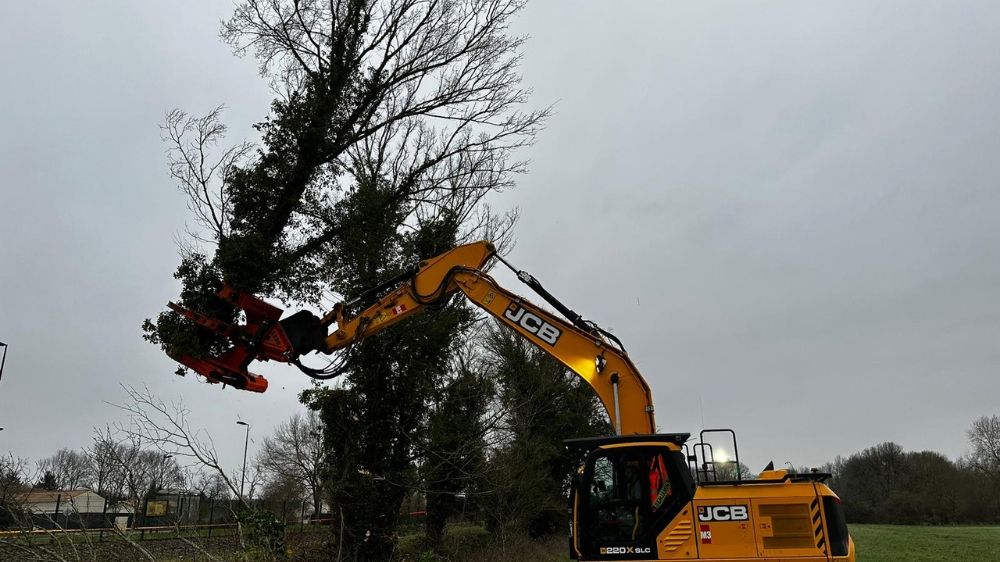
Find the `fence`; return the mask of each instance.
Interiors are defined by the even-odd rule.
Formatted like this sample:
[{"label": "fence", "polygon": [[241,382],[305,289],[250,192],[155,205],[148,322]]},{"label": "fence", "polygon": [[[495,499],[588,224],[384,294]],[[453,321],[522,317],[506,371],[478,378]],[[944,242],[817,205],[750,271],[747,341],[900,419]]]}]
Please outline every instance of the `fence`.
[{"label": "fence", "polygon": [[[142,526],[121,530],[114,527],[92,528],[54,528],[18,529],[0,530],[0,539],[19,537],[51,537],[54,542],[57,536],[87,535],[88,540],[93,540],[95,536],[98,543],[105,540],[105,536],[110,537],[124,535],[131,539],[143,540],[161,538],[171,538],[181,535],[196,535],[211,538],[214,533],[219,536],[235,533],[237,523],[220,523],[218,524],[196,524],[161,526]],[[285,532],[304,532],[330,525],[333,520],[329,518],[298,522],[294,524],[285,523]]]},{"label": "fence", "polygon": [[[200,533],[210,538],[213,534],[234,529],[237,525],[236,514],[242,503],[238,500],[216,500],[190,494],[179,493],[175,494],[160,494],[145,499],[142,503],[142,510],[137,514],[130,511],[110,510],[107,501],[101,513],[79,513],[70,502],[67,506],[57,497],[55,511],[51,513],[29,513],[21,520],[16,528],[0,529],[0,538],[16,536],[37,536],[86,533],[88,537],[96,533],[99,542],[106,535],[126,534],[130,538],[146,539],[147,535],[161,536],[165,533]],[[330,514],[311,514],[311,504],[304,500],[274,501],[250,500],[253,508],[270,512],[285,526],[286,532],[297,529],[304,532],[309,527],[332,524]]]}]

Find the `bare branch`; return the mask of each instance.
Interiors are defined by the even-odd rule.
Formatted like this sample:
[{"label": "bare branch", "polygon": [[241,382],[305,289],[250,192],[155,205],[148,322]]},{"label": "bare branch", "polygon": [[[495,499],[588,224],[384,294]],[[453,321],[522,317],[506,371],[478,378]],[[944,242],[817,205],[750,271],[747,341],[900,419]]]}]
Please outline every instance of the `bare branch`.
[{"label": "bare branch", "polygon": [[227,128],[220,119],[223,108],[221,105],[202,117],[195,117],[177,109],[170,111],[161,126],[161,138],[168,146],[167,152],[170,175],[178,182],[178,186],[188,198],[188,206],[200,227],[209,233],[209,237],[204,237],[197,231],[189,232],[191,238],[218,243],[227,237],[231,228],[232,211],[227,180],[233,170],[247,161],[253,150],[253,145],[244,141],[217,152],[216,148],[225,139]]},{"label": "bare branch", "polygon": [[194,430],[186,419],[190,411],[181,403],[168,404],[156,396],[145,386],[140,390],[128,385],[121,385],[128,399],[117,407],[129,414],[131,421],[130,425],[120,425],[117,429],[137,442],[144,442],[149,444],[162,454],[168,454],[187,459],[215,474],[226,486],[233,495],[238,495],[238,487],[233,479],[222,466],[211,436],[203,430]]}]

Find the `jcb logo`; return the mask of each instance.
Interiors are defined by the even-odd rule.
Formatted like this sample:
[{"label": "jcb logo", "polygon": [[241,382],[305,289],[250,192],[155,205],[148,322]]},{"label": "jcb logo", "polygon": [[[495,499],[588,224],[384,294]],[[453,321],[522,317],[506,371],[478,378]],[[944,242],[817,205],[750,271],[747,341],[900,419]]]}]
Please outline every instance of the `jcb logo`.
[{"label": "jcb logo", "polygon": [[744,505],[736,505],[724,506],[702,506],[698,507],[699,521],[709,522],[714,521],[718,522],[731,521],[744,521],[749,519],[748,508]]},{"label": "jcb logo", "polygon": [[529,332],[536,335],[543,341],[551,345],[555,345],[562,333],[558,328],[546,322],[536,315],[528,311],[516,303],[512,302],[505,311],[504,316],[508,319],[516,323]]},{"label": "jcb logo", "polygon": [[647,554],[651,553],[651,547],[633,547],[630,546],[626,547],[600,547],[600,555],[623,554]]}]

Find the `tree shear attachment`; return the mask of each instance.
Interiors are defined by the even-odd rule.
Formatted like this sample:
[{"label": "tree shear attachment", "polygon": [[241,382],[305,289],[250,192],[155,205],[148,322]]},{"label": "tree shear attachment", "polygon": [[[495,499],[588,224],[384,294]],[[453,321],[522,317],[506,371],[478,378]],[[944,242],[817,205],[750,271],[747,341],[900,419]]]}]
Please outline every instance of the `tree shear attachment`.
[{"label": "tree shear attachment", "polygon": [[183,307],[173,302],[168,303],[169,308],[193,321],[197,325],[228,338],[233,343],[233,347],[218,357],[199,358],[186,355],[173,356],[175,360],[206,378],[211,383],[220,383],[244,390],[263,393],[269,385],[265,377],[248,372],[248,365],[255,360],[273,360],[287,362],[295,358],[293,347],[279,320],[283,311],[249,294],[237,291],[225,284],[217,293],[220,298],[245,312],[247,322],[244,326],[230,324]]}]

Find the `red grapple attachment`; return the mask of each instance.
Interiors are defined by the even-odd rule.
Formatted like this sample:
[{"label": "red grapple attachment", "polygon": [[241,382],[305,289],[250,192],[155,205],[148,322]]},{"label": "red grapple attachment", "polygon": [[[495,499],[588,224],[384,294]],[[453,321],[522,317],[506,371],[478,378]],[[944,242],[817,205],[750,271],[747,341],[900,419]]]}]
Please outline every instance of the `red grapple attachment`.
[{"label": "red grapple attachment", "polygon": [[245,368],[241,371],[233,367],[239,363],[239,357],[232,356],[232,352],[228,352],[217,358],[200,359],[185,355],[172,357],[177,361],[201,375],[210,383],[220,383],[244,390],[261,393],[267,390],[268,381],[262,376],[248,372]]},{"label": "red grapple attachment", "polygon": [[273,360],[286,362],[294,357],[293,348],[279,321],[282,310],[246,293],[238,292],[227,285],[217,293],[219,297],[245,312],[247,321],[245,326],[233,325],[185,308],[171,302],[167,305],[173,310],[192,320],[198,325],[226,337],[233,343],[233,347],[218,357],[198,358],[186,355],[174,357],[177,361],[203,376],[211,383],[221,383],[252,392],[264,392],[269,384],[264,377],[248,372],[248,365],[255,360]]}]

